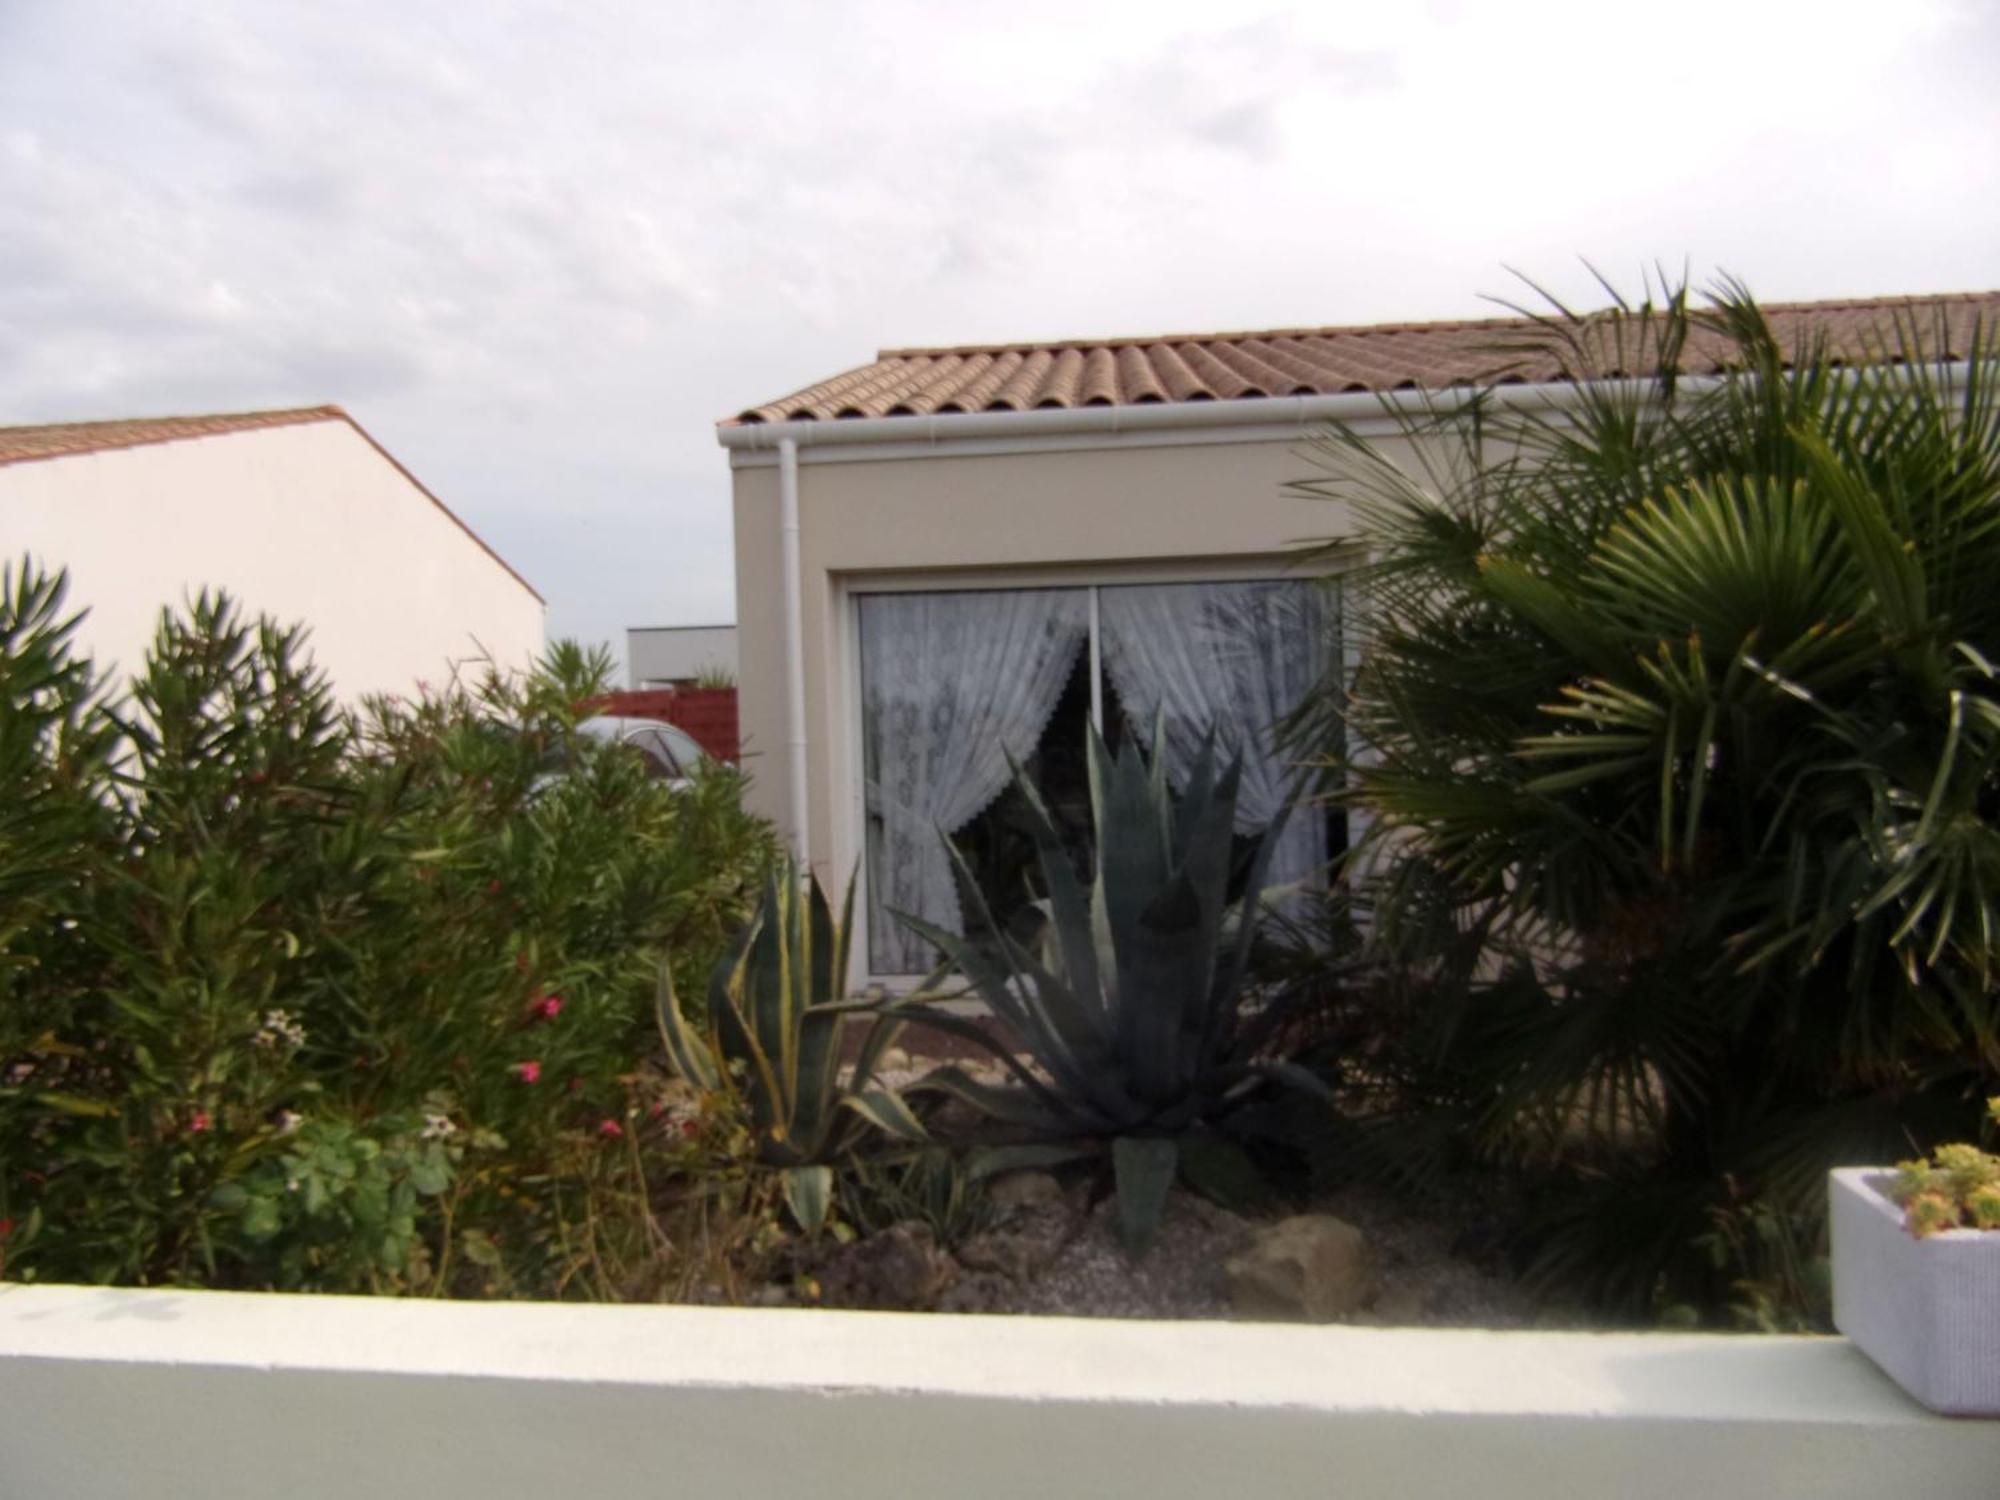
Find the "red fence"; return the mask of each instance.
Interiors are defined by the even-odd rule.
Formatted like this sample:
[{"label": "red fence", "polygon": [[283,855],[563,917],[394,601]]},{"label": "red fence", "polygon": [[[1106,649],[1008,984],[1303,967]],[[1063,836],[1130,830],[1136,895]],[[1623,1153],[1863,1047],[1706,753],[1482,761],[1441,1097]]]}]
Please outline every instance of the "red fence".
[{"label": "red fence", "polygon": [[613,691],[594,706],[601,712],[613,715],[658,719],[681,728],[714,757],[734,764],[740,758],[740,734],[736,688],[711,688]]}]

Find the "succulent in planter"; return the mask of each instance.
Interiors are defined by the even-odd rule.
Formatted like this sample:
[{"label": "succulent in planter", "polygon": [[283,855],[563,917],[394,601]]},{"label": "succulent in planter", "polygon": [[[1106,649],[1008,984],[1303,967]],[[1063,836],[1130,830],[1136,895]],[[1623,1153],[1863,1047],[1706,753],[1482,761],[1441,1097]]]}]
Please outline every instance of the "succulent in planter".
[{"label": "succulent in planter", "polygon": [[[1902,1387],[1934,1410],[1954,1415],[2000,1417],[2000,1231],[2000,1158],[1968,1143],[1941,1147],[1930,1156],[1889,1169],[1856,1167],[1834,1170],[1830,1184],[1834,1324]],[[2000,1124],[2000,1098],[1988,1105]]]},{"label": "succulent in planter", "polygon": [[771,874],[757,909],[712,971],[702,1024],[691,1023],[676,995],[670,964],[662,963],[657,992],[659,1024],[669,1061],[678,1075],[697,1090],[737,1095],[754,1132],[758,1160],[782,1173],[786,1204],[803,1229],[816,1234],[825,1222],[833,1199],[833,1164],[849,1153],[870,1126],[910,1142],[928,1139],[920,1123],[895,1090],[877,1085],[874,1074],[901,1023],[890,1016],[876,1016],[852,1065],[842,1074],[842,1039],[849,1022],[867,1005],[843,999],[852,922],[852,886],[837,923],[817,879],[786,864]]},{"label": "succulent in planter", "polygon": [[1013,1081],[997,1087],[947,1065],[914,1087],[945,1092],[1036,1139],[1111,1148],[1121,1236],[1132,1251],[1142,1250],[1154,1233],[1189,1137],[1270,1078],[1322,1093],[1324,1085],[1303,1070],[1262,1054],[1285,1015],[1282,1006],[1249,984],[1250,960],[1275,827],[1254,839],[1241,898],[1228,899],[1237,866],[1235,820],[1241,760],[1218,766],[1212,744],[1202,751],[1178,799],[1169,789],[1161,756],[1148,757],[1130,740],[1115,756],[1093,728],[1087,752],[1098,868],[1088,888],[1077,874],[1053,816],[1017,765],[1045,899],[1042,941],[1033,947],[1009,935],[994,918],[956,847],[952,853],[979,935],[962,937],[916,917],[900,917],[944,954],[1032,1061],[1032,1068],[978,1025],[918,1001],[887,1007],[884,1013],[952,1033],[997,1057]]},{"label": "succulent in planter", "polygon": [[[1905,1227],[1919,1239],[1950,1229],[1968,1228],[1986,1231],[2000,1230],[2000,1156],[1968,1143],[1942,1145],[1929,1157],[1899,1163],[1886,1194],[1903,1209]],[[2000,1096],[1988,1101],[1988,1114],[2000,1126]]]}]

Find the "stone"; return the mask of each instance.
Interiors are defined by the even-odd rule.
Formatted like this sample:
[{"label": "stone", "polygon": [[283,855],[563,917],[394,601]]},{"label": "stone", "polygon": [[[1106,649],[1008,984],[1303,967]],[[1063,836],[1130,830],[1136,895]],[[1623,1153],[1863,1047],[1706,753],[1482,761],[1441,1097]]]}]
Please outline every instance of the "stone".
[{"label": "stone", "polygon": [[955,1250],[958,1263],[972,1272],[998,1274],[1016,1282],[1027,1281],[1045,1269],[1083,1228],[1084,1217],[1079,1204],[1050,1173],[1018,1170],[997,1177],[988,1191],[987,1204],[992,1213],[990,1228],[963,1241]]},{"label": "stone", "polygon": [[1010,1310],[1014,1295],[1014,1283],[1003,1275],[989,1272],[975,1272],[960,1277],[944,1292],[937,1306],[938,1311],[950,1313],[994,1313]]},{"label": "stone", "polygon": [[955,1263],[937,1244],[930,1227],[918,1221],[905,1221],[839,1249],[829,1256],[816,1272],[821,1305],[840,1308],[892,1310],[927,1310],[934,1307],[958,1274]]},{"label": "stone", "polygon": [[998,1273],[1018,1282],[1031,1278],[1049,1265],[1071,1239],[1077,1227],[1063,1215],[1040,1212],[1016,1228],[991,1231],[968,1238],[958,1248],[955,1259],[970,1271]]},{"label": "stone", "polygon": [[1374,1326],[1395,1327],[1424,1326],[1434,1322],[1436,1309],[1433,1296],[1420,1287],[1392,1282],[1383,1289],[1370,1305],[1367,1312],[1355,1320]]},{"label": "stone", "polygon": [[1360,1229],[1331,1215],[1310,1214],[1291,1217],[1257,1229],[1249,1245],[1223,1265],[1223,1285],[1232,1310],[1240,1317],[1255,1319],[1326,1322],[1361,1311],[1374,1299],[1377,1289],[1373,1254]]},{"label": "stone", "polygon": [[997,1214],[1010,1214],[1018,1211],[1060,1208],[1064,1202],[1064,1191],[1058,1180],[1049,1172],[1034,1170],[1017,1170],[999,1174],[992,1178],[987,1190],[987,1201]]}]

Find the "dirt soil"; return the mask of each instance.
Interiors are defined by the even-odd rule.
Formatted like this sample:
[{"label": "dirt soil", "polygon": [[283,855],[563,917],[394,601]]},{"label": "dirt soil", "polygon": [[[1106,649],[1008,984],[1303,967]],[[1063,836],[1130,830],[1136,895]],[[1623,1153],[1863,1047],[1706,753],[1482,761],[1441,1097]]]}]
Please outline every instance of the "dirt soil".
[{"label": "dirt soil", "polygon": [[[1101,1202],[1045,1270],[1023,1282],[990,1285],[992,1312],[1162,1319],[1230,1317],[1222,1285],[1222,1264],[1251,1240],[1255,1223],[1187,1193],[1172,1197],[1156,1243],[1136,1264],[1117,1243],[1111,1204]],[[1499,1267],[1479,1264],[1453,1247],[1465,1235],[1462,1227],[1419,1212],[1386,1193],[1350,1188],[1313,1205],[1311,1211],[1341,1218],[1362,1231],[1372,1248],[1383,1290],[1372,1307],[1341,1321],[1367,1325],[1481,1328],[1587,1328],[1594,1325],[1580,1312],[1541,1305]]]},{"label": "dirt soil", "polygon": [[[1017,1174],[1039,1180],[1031,1200],[1001,1205],[989,1230],[948,1250],[936,1244],[928,1226],[912,1221],[833,1252],[809,1271],[815,1293],[798,1299],[773,1287],[771,1300],[816,1302],[832,1306],[935,1309],[943,1311],[1153,1319],[1230,1318],[1222,1267],[1253,1239],[1259,1224],[1181,1190],[1172,1193],[1154,1245],[1135,1262],[1118,1243],[1112,1201],[1089,1202],[1087,1181],[1059,1187],[1043,1174]],[[1339,1320],[1361,1325],[1475,1328],[1590,1328],[1598,1325],[1580,1310],[1542,1305],[1512,1278],[1495,1256],[1478,1254],[1478,1231],[1385,1193],[1356,1188],[1331,1195],[1310,1207],[1359,1228],[1368,1242],[1379,1292],[1364,1309]]]}]

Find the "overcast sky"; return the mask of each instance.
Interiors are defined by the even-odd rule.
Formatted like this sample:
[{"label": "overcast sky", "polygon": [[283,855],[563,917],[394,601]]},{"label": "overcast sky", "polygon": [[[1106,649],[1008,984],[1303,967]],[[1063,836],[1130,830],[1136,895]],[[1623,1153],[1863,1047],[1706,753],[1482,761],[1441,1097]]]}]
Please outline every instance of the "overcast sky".
[{"label": "overcast sky", "polygon": [[1514,265],[1580,294],[1584,256],[1629,285],[1653,262],[1736,271],[1766,300],[2000,287],[2000,4],[1979,0],[1494,3],[899,3],[705,4],[0,0],[0,423],[341,403],[549,597],[551,632],[621,642],[625,625],[726,621],[734,612],[727,471],[714,420],[904,345],[1482,315]]}]

